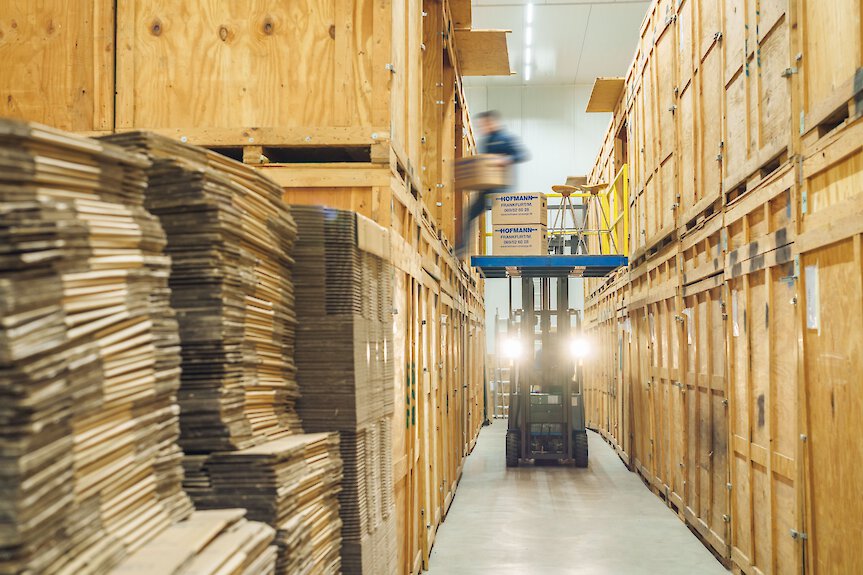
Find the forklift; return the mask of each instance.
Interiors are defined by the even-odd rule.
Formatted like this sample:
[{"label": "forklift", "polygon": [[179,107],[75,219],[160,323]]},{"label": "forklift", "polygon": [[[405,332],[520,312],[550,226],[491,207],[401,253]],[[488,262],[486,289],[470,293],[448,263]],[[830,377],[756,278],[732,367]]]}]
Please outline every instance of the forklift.
[{"label": "forklift", "polygon": [[[625,188],[603,184],[588,185],[580,181],[577,185],[552,186],[561,199],[550,229],[549,253],[541,255],[473,255],[470,262],[487,280],[507,278],[509,282],[509,312],[508,339],[502,343],[502,351],[514,362],[510,372],[510,398],[505,450],[506,466],[513,467],[529,462],[555,461],[582,467],[588,467],[588,449],[583,396],[583,360],[589,349],[582,332],[582,315],[569,307],[569,278],[601,278],[628,264],[628,258],[620,247],[625,245],[627,218]],[[512,303],[512,280],[521,281],[521,308],[514,311]],[[598,254],[589,254],[587,237],[591,235],[600,237]],[[590,220],[604,227],[598,229],[586,229]],[[574,204],[573,198],[582,199],[581,204]]]},{"label": "forklift", "polygon": [[583,358],[587,345],[580,332],[581,317],[579,313],[569,308],[569,277],[551,277],[538,269],[521,276],[522,301],[520,310],[510,310],[510,316],[518,319],[510,327],[510,339],[504,342],[504,349],[512,359],[510,401],[505,453],[506,465],[514,468],[522,462],[555,461],[583,468],[588,466],[588,442],[585,425],[583,394]]}]

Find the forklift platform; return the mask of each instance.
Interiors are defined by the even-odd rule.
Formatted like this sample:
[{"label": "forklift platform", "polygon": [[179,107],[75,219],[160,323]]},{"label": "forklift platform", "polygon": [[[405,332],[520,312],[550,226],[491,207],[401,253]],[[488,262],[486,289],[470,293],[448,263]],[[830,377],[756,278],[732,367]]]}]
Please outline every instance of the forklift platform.
[{"label": "forklift platform", "polygon": [[621,255],[543,255],[497,256],[492,255],[472,256],[471,265],[479,270],[482,275],[487,279],[515,277],[532,277],[536,278],[551,277],[595,278],[604,277],[621,267],[628,265],[628,257]]}]

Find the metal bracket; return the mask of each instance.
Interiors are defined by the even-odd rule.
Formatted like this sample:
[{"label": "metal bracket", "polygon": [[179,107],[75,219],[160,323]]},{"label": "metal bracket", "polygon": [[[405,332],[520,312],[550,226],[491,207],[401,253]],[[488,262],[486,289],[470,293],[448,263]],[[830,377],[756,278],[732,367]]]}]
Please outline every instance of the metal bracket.
[{"label": "metal bracket", "polygon": [[794,74],[798,73],[798,68],[796,67],[789,67],[784,70],[783,71],[781,75],[785,78],[788,78]]}]

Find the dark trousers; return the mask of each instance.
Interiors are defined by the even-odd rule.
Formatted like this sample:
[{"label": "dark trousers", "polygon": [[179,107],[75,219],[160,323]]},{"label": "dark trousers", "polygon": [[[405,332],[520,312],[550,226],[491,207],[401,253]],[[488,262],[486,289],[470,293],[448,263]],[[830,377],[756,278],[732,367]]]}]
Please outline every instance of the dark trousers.
[{"label": "dark trousers", "polygon": [[488,190],[480,192],[476,192],[471,195],[466,217],[462,221],[462,228],[457,247],[458,251],[464,251],[471,228],[472,222],[478,218],[485,210],[489,208],[488,201],[490,194],[499,193],[506,190]]}]

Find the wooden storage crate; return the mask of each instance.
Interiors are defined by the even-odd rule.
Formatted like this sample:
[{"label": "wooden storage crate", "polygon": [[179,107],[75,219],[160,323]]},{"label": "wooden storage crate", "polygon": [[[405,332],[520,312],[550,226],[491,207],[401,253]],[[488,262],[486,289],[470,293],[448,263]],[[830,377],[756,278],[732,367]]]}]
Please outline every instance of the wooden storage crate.
[{"label": "wooden storage crate", "polygon": [[800,59],[787,65],[799,70],[799,89],[800,106],[799,119],[795,118],[795,125],[806,139],[817,139],[844,121],[858,117],[861,113],[860,99],[863,88],[863,32],[859,23],[863,17],[863,7],[858,0],[833,0],[827,4],[818,0],[793,0],[797,11],[798,42]]},{"label": "wooden storage crate", "polygon": [[735,0],[724,4],[723,42],[725,67],[724,74],[724,114],[725,120],[723,162],[723,186],[727,194],[740,187],[746,188],[779,167],[790,155],[792,140],[791,95],[791,72],[789,68],[793,65],[790,14],[792,0],[773,0],[757,2]]},{"label": "wooden storage crate", "polygon": [[647,302],[647,322],[649,349],[648,365],[650,372],[650,405],[653,424],[654,455],[651,482],[681,514],[683,509],[685,453],[684,408],[682,376],[682,363],[680,299],[680,282],[677,244],[671,244],[646,264],[649,284]]},{"label": "wooden storage crate", "polygon": [[728,517],[729,508],[728,475],[728,430],[724,326],[723,322],[722,273],[683,287],[684,342],[686,363],[685,375],[686,435],[686,489],[684,518],[721,558],[729,556]]},{"label": "wooden storage crate", "polygon": [[679,95],[677,103],[679,171],[679,204],[677,224],[685,231],[689,225],[719,200],[721,195],[722,115],[722,58],[719,34],[721,23],[721,4],[716,0],[687,0],[678,6],[677,20],[678,48],[678,77]]},{"label": "wooden storage crate", "polygon": [[625,292],[627,319],[628,368],[627,377],[632,396],[632,430],[633,440],[630,460],[632,468],[643,477],[649,476],[653,458],[653,447],[650,402],[650,371],[648,363],[649,351],[649,338],[647,314],[647,292],[648,282],[646,267],[643,265],[630,271]]},{"label": "wooden storage crate", "polygon": [[[312,0],[303,4],[256,0],[239,4],[225,0],[177,3],[160,0],[132,0],[120,3],[117,14],[117,129],[147,129],[187,138],[189,142],[207,146],[264,145],[319,145],[366,146],[374,143],[373,134],[387,140],[390,126],[390,98],[396,99],[404,89],[385,66],[392,62],[397,76],[409,75],[394,57],[402,55],[410,43],[398,47],[394,30],[400,11],[418,13],[417,0],[388,3],[375,0]],[[406,34],[419,39],[419,14]],[[397,122],[393,122],[393,137],[402,145],[405,140]],[[252,133],[251,128],[271,129]]]},{"label": "wooden storage crate", "polygon": [[863,450],[859,437],[863,411],[863,371],[861,361],[861,329],[863,318],[863,192],[863,120],[858,120],[827,135],[803,150],[799,234],[794,248],[799,257],[800,288],[798,292],[801,387],[799,396],[801,417],[798,443],[803,454],[805,495],[805,523],[794,528],[806,534],[806,567],[808,572],[827,573],[855,572],[863,563],[863,532],[848,527],[857,524],[863,511],[858,487],[863,483],[863,471],[860,466]]},{"label": "wooden storage crate", "polygon": [[731,556],[733,563],[748,572],[757,569],[762,572],[779,573],[799,571],[795,543],[788,534],[797,527],[797,445],[796,402],[797,358],[795,351],[795,299],[794,264],[789,251],[779,248],[775,258],[764,258],[764,265],[756,266],[759,255],[749,261],[752,265],[736,266],[726,278],[728,359],[731,465]]}]

